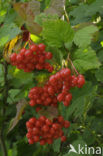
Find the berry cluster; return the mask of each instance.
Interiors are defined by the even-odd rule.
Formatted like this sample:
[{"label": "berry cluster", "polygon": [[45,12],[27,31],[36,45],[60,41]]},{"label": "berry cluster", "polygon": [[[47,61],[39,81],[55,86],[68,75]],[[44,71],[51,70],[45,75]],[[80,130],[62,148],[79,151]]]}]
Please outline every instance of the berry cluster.
[{"label": "berry cluster", "polygon": [[47,62],[45,61],[48,60],[52,59],[52,53],[50,52],[46,52],[45,49],[45,45],[41,43],[42,44],[36,45],[37,44],[30,45],[29,49],[26,49],[24,48],[20,50],[20,53],[16,54],[17,53],[12,53],[10,57],[10,61],[12,65],[17,67],[19,69],[23,69],[25,73],[26,72],[30,72],[34,70],[35,69],[40,70],[45,69],[49,71],[50,72],[54,71],[53,70],[53,67]]},{"label": "berry cluster", "polygon": [[66,141],[66,137],[65,137],[62,129],[63,127],[68,128],[70,125],[69,121],[65,120],[64,119],[62,116],[60,116],[56,118],[53,119],[53,121],[49,119],[44,116],[40,116],[37,120],[35,117],[30,118],[29,121],[26,122],[27,129],[28,131],[26,135],[28,139],[29,144],[34,144],[32,143],[40,142],[40,145],[45,145],[46,143],[51,144],[52,144],[54,140],[59,138],[60,136],[62,142]]},{"label": "berry cluster", "polygon": [[30,102],[30,106],[40,105],[47,106],[57,106],[57,102],[62,102],[63,100],[63,104],[66,106],[69,106],[70,102],[72,99],[72,93],[71,95],[70,90],[72,87],[76,87],[80,88],[84,85],[85,81],[83,75],[79,75],[76,77],[75,75],[71,75],[71,73],[70,69],[66,68],[64,68],[55,74],[51,76],[50,77],[48,81],[44,86],[45,87],[34,87],[30,90],[29,94]]},{"label": "berry cluster", "polygon": [[[31,88],[31,89],[28,96],[30,99],[30,103],[29,101],[30,106],[36,106],[36,112],[40,111],[41,108],[42,110],[42,106],[50,106],[57,107],[59,102],[63,102],[64,106],[69,106],[70,103],[72,99],[72,94],[70,93],[70,89],[74,87],[82,88],[85,83],[85,80],[82,74],[77,76],[71,74],[71,70],[67,68],[63,68],[65,69],[62,69],[58,72],[50,77],[49,79],[43,87],[35,87]],[[40,116],[37,120],[35,117],[30,118],[26,123],[27,131],[28,131],[26,135],[28,139],[29,144],[34,144],[32,143],[40,142],[40,145],[51,144],[52,144],[54,140],[59,138],[60,137],[62,142],[66,141],[66,135],[65,137],[62,129],[65,128],[69,128],[70,124],[70,122],[66,120],[61,116],[56,117],[51,120],[44,116]],[[47,62],[45,61],[52,59],[52,53],[50,52],[46,52],[45,49],[45,45],[41,43],[42,44],[36,45],[37,44],[30,45],[29,49],[24,48],[19,51],[21,52],[17,54],[15,53],[11,54],[10,59],[11,64],[19,69],[23,69],[25,73],[26,72],[30,72],[34,70],[40,70],[45,69],[51,72],[53,71],[53,67]],[[28,41],[29,35],[29,33],[25,31],[23,34],[24,40],[26,42],[25,37]],[[26,36],[26,34],[27,35],[27,39]]]},{"label": "berry cluster", "polygon": [[41,105],[44,106],[55,106],[56,108],[57,104],[57,99],[56,95],[50,95],[48,91],[49,89],[49,88],[46,84],[43,88],[41,87],[35,87],[30,90],[29,94],[30,102],[29,101],[30,106],[40,105],[39,106]]}]

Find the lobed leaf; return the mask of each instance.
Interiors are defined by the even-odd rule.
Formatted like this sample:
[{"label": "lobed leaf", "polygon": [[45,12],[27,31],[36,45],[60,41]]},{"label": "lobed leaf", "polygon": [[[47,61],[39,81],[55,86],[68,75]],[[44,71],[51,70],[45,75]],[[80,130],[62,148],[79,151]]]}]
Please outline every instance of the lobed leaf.
[{"label": "lobed leaf", "polygon": [[74,88],[76,89],[72,90],[73,100],[72,98],[72,103],[66,111],[67,111],[66,114],[66,118],[70,117],[72,115],[72,113],[75,118],[79,117],[79,118],[83,117],[83,116],[87,111],[88,113],[88,111],[91,107],[93,103],[94,96],[96,95],[97,87],[98,86],[92,86],[91,83],[86,83],[86,85],[82,88]]},{"label": "lobed leaf", "polygon": [[17,36],[15,35],[18,35],[21,31],[16,25],[15,23],[11,23],[3,25],[0,29],[0,47],[5,45],[5,44],[11,40]]},{"label": "lobed leaf", "polygon": [[32,34],[37,34],[35,35],[41,34],[39,33],[43,30],[42,29],[39,24],[35,23],[34,20],[36,14],[37,16],[40,12],[40,2],[38,2],[34,0],[31,0],[33,1],[22,3],[23,2],[16,3],[14,4],[14,8],[17,12],[22,18],[23,19],[25,24],[26,24],[27,28]]},{"label": "lobed leaf", "polygon": [[98,31],[97,27],[93,25],[91,25],[86,27],[85,27],[81,29],[76,32],[74,38],[74,42],[77,46],[81,47],[85,47],[89,45],[90,44],[93,37],[93,34],[97,31]]},{"label": "lobed leaf", "polygon": [[60,48],[60,47],[64,46],[65,43],[70,42],[72,41],[74,34],[73,30],[70,25],[70,24],[67,23],[67,22],[60,20],[55,20],[51,21],[47,20],[49,21],[44,22],[43,27],[43,31],[42,33],[43,37],[46,41],[48,45]]},{"label": "lobed leaf", "polygon": [[99,81],[103,82],[103,67],[102,67],[96,71],[95,75],[98,81]]},{"label": "lobed leaf", "polygon": [[49,8],[45,9],[44,13],[45,12],[48,16],[48,14],[55,15],[56,14],[60,17],[63,15],[65,3],[65,0],[52,0],[50,5]]},{"label": "lobed leaf", "polygon": [[94,69],[99,68],[100,64],[99,60],[98,59],[94,50],[92,49],[90,48],[92,47],[89,47],[85,49],[83,48],[79,49],[74,53],[73,58],[74,62],[73,60],[74,67],[75,66],[79,72],[84,73],[86,71],[91,70],[89,69]]}]

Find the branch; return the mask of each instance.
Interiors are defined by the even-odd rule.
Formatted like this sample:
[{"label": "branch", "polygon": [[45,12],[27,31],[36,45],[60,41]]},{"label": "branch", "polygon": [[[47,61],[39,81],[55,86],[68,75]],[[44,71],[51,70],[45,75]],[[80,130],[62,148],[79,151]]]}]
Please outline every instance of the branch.
[{"label": "branch", "polygon": [[[7,104],[8,92],[8,77],[7,79],[8,71],[8,66],[6,62],[4,62],[4,85],[3,100],[3,106],[2,111],[2,115],[5,119],[5,113]],[[4,132],[5,128],[5,121],[3,120],[1,124],[0,137],[0,141],[3,153],[4,156],[5,156],[9,155],[7,154],[7,150],[5,142]]]}]

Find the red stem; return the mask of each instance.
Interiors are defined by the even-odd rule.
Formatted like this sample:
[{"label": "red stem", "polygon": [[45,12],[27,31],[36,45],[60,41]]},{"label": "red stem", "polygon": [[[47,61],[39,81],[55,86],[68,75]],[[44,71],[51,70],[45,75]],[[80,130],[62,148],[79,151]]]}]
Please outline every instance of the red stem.
[{"label": "red stem", "polygon": [[79,75],[79,73],[76,69],[72,61],[69,56],[69,54],[67,60],[70,61],[71,64],[73,68],[77,75]]}]

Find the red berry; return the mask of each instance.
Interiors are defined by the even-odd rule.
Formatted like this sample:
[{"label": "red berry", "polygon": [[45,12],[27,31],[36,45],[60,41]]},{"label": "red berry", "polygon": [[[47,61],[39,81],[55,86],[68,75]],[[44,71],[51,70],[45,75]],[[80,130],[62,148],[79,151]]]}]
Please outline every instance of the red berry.
[{"label": "red berry", "polygon": [[33,129],[33,134],[35,135],[39,133],[39,128],[35,127]]},{"label": "red berry", "polygon": [[50,131],[51,134],[55,134],[55,129],[53,128],[51,128]]},{"label": "red berry", "polygon": [[46,59],[48,59],[48,60],[52,59],[52,53],[51,52],[47,52],[46,55]]},{"label": "red berry", "polygon": [[36,102],[33,100],[32,99],[29,103],[31,107],[32,105],[32,107],[36,105]]},{"label": "red berry", "polygon": [[23,60],[23,56],[20,54],[18,54],[16,58],[17,62],[21,62]]},{"label": "red berry", "polygon": [[54,141],[50,138],[48,138],[47,141],[48,144],[52,144],[53,142]]},{"label": "red berry", "polygon": [[39,120],[37,120],[35,126],[37,127],[41,127],[42,126],[42,122]]},{"label": "red berry", "polygon": [[40,145],[45,145],[46,143],[44,139],[40,140]]},{"label": "red berry", "polygon": [[29,121],[27,122],[26,123],[26,127],[28,128],[32,128],[33,126]]},{"label": "red berry", "polygon": [[45,125],[42,127],[42,129],[44,132],[48,132],[49,130],[49,126]]},{"label": "red berry", "polygon": [[85,80],[83,75],[79,75],[78,77],[77,84],[78,82],[77,87],[80,88],[85,84]]},{"label": "red berry", "polygon": [[46,119],[46,124],[50,126],[51,124],[52,126],[52,121],[48,119]]},{"label": "red berry", "polygon": [[55,123],[51,126],[56,130],[60,128],[59,124]]},{"label": "red berry", "polygon": [[38,50],[38,46],[34,44],[32,45],[30,45],[30,50],[34,52],[36,52]]},{"label": "red berry", "polygon": [[26,137],[29,138],[27,139],[32,138],[32,132],[31,134],[30,132],[26,134]]},{"label": "red berry", "polygon": [[66,68],[65,67],[64,73],[65,77],[68,76],[70,76],[71,72],[70,69]]},{"label": "red berry", "polygon": [[60,102],[64,100],[64,95],[62,93],[57,96],[57,100]]},{"label": "red berry", "polygon": [[39,138],[40,140],[39,136],[34,136],[33,138],[34,142],[39,142]]},{"label": "red berry", "polygon": [[27,58],[31,58],[32,56],[32,52],[29,48],[27,51],[26,49],[25,56]]},{"label": "red berry", "polygon": [[33,124],[35,124],[36,120],[36,119],[37,118],[33,117],[29,119],[29,122]]},{"label": "red berry", "polygon": [[51,87],[48,87],[48,92],[50,95],[54,95],[54,91],[53,87],[49,86]]},{"label": "red berry", "polygon": [[64,119],[61,115],[60,117],[59,115],[58,120],[60,123],[64,123]]},{"label": "red berry", "polygon": [[64,123],[64,127],[66,128],[70,127],[70,122],[66,120]]},{"label": "red berry", "polygon": [[16,61],[17,54],[16,53],[12,53],[14,54],[11,54],[10,59],[12,62]]},{"label": "red berry", "polygon": [[34,142],[34,140],[32,139],[30,139],[28,140],[29,144],[33,144]]},{"label": "red berry", "polygon": [[70,104],[70,102],[65,101],[63,102],[64,106],[69,106]]},{"label": "red berry", "polygon": [[61,139],[62,142],[65,142],[66,141],[66,137],[64,136],[62,136]]},{"label": "red berry", "polygon": [[45,122],[46,118],[45,116],[40,116],[39,120],[43,122]]},{"label": "red berry", "polygon": [[43,56],[42,55],[39,59],[39,63],[42,64],[45,62],[45,57]]},{"label": "red berry", "polygon": [[49,72],[53,72],[54,69],[53,66],[49,66],[48,70]]},{"label": "red berry", "polygon": [[72,93],[71,95],[70,93],[66,95],[65,99],[68,103],[69,102],[72,100]]},{"label": "red berry", "polygon": [[25,54],[26,49],[24,48],[23,47],[20,51],[20,53],[23,57]]},{"label": "red berry", "polygon": [[44,51],[46,46],[42,43],[38,45],[38,47],[40,51]]}]

